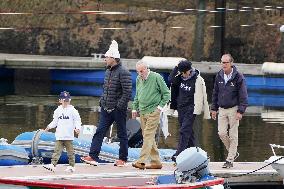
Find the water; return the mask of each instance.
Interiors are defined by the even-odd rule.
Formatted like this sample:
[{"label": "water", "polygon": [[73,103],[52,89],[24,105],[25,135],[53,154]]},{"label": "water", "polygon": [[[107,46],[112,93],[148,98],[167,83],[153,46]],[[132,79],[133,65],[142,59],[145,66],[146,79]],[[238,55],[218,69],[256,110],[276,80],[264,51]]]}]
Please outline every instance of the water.
[{"label": "water", "polygon": [[[53,94],[51,82],[37,81],[2,81],[0,83],[0,137],[7,138],[9,142],[12,142],[16,136],[23,132],[36,130],[45,128],[52,119],[52,115],[57,106],[57,95]],[[284,145],[284,131],[283,127],[284,119],[284,106],[280,100],[275,107],[270,104],[267,106],[256,106],[256,100],[254,99],[254,93],[250,92],[250,100],[254,106],[250,106],[247,111],[240,124],[239,133],[239,148],[240,156],[237,161],[263,161],[269,158],[272,154],[269,143]],[[198,141],[199,146],[206,151],[210,157],[211,161],[224,161],[225,157],[225,150],[217,134],[217,122],[212,120],[203,120],[202,116],[198,116],[194,125]],[[81,116],[83,124],[90,125],[97,125],[99,114],[97,111],[98,103],[98,97],[86,96],[73,96],[72,103],[78,110]],[[176,117],[169,117],[169,130],[172,135],[165,140],[162,136],[160,139],[159,148],[175,148],[178,140],[178,126]],[[255,97],[263,103],[266,99],[265,95]],[[208,90],[209,98],[211,89],[209,85]]]}]

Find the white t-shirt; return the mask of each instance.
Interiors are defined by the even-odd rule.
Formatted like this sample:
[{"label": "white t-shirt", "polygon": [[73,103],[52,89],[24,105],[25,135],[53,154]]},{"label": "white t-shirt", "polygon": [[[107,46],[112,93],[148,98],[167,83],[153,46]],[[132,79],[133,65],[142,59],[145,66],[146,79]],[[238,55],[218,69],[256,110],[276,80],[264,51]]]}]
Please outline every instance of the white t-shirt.
[{"label": "white t-shirt", "polygon": [[53,120],[47,127],[50,128],[55,128],[56,126],[56,130],[55,134],[56,140],[74,140],[74,130],[77,129],[81,130],[81,119],[79,114],[77,110],[71,105],[69,105],[65,108],[61,105],[54,111]]}]

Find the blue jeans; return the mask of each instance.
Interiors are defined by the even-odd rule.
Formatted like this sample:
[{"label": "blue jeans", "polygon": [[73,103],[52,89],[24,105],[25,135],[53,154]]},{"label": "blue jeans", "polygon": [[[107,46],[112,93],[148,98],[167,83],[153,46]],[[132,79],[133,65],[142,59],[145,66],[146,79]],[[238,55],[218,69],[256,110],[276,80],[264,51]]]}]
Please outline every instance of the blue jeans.
[{"label": "blue jeans", "polygon": [[119,159],[125,161],[127,161],[128,153],[128,141],[126,127],[126,118],[127,116],[126,111],[128,110],[120,110],[116,108],[112,112],[108,113],[107,111],[102,108],[101,109],[100,118],[98,127],[93,137],[90,149],[89,156],[93,158],[94,160],[98,161],[99,159],[99,155],[104,137],[105,137],[108,130],[113,123],[114,122],[116,122],[117,128],[117,136],[119,140],[120,144],[119,153]]}]

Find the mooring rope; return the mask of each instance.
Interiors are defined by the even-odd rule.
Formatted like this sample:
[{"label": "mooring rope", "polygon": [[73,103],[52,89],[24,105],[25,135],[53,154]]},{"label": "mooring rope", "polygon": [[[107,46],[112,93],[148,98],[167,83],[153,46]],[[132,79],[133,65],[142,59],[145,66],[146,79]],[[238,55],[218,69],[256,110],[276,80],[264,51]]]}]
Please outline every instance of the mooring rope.
[{"label": "mooring rope", "polygon": [[261,167],[252,171],[242,174],[238,175],[234,175],[225,177],[221,177],[223,178],[227,181],[224,182],[224,189],[230,189],[229,183],[228,179],[231,178],[240,177],[248,175],[256,172],[262,169],[263,169],[268,166],[284,158],[284,156],[281,156],[281,157]]},{"label": "mooring rope", "polygon": [[226,178],[239,177],[248,175],[256,172],[274,163],[284,158],[284,156],[281,156],[281,157],[263,166],[250,172],[249,172],[242,174],[238,175],[234,175],[226,177],[222,177],[222,178]]}]

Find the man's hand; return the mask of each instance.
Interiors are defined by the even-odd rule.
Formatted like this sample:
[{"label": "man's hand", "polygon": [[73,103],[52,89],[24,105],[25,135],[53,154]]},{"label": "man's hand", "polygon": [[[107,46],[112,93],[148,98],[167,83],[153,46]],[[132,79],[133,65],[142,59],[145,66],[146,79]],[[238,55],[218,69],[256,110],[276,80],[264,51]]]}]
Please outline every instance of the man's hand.
[{"label": "man's hand", "polygon": [[133,111],[132,114],[132,119],[136,119],[136,118],[138,115],[137,111]]},{"label": "man's hand", "polygon": [[80,132],[80,129],[75,129],[75,132],[78,136]]},{"label": "man's hand", "polygon": [[48,131],[49,131],[49,128],[47,127],[43,130]]},{"label": "man's hand", "polygon": [[213,120],[216,120],[217,115],[217,111],[211,111],[211,116]]},{"label": "man's hand", "polygon": [[238,112],[237,111],[236,118],[237,120],[241,120],[242,118],[242,114]]}]

